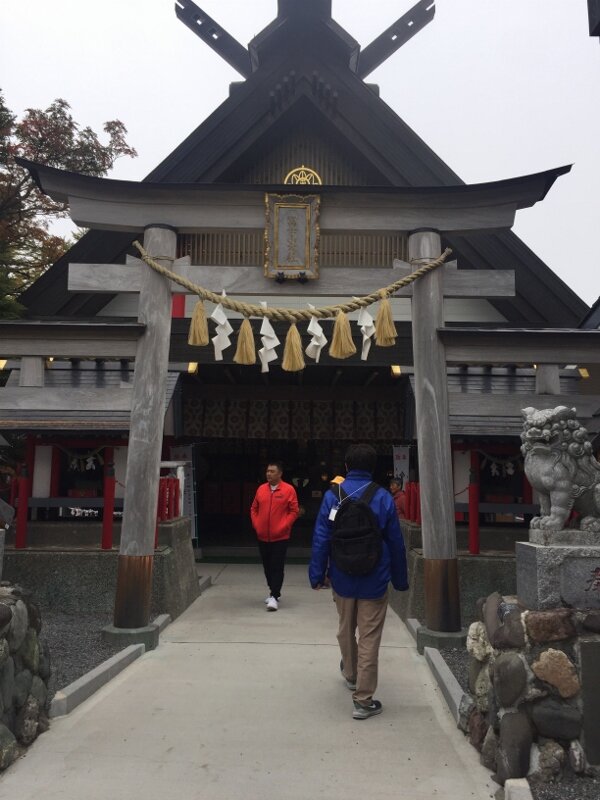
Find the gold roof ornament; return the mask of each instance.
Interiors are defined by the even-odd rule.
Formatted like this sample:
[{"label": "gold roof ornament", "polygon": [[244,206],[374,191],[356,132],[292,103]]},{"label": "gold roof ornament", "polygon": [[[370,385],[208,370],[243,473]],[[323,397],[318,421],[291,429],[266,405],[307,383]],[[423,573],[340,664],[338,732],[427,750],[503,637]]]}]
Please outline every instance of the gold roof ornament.
[{"label": "gold roof ornament", "polygon": [[316,171],[303,165],[290,171],[285,178],[284,184],[303,185],[322,185],[322,179]]}]

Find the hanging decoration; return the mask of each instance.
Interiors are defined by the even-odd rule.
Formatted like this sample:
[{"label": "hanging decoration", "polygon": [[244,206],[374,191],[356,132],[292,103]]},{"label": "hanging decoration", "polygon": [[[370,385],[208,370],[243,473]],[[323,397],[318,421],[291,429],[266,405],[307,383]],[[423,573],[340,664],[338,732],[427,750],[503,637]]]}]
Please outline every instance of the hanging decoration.
[{"label": "hanging decoration", "polygon": [[302,341],[295,322],[291,324],[286,337],[282,367],[283,371],[292,372],[301,371],[305,366],[305,362],[302,347]]},{"label": "hanging decoration", "polygon": [[[321,326],[317,318],[313,316],[311,318],[307,329],[312,338],[305,351],[306,355],[317,363],[319,363],[321,352],[323,348],[327,343],[327,339]],[[309,309],[315,310],[315,305],[307,304]]]},{"label": "hanging decoration", "polygon": [[[269,364],[277,359],[277,354],[276,349],[281,343],[275,332],[269,319],[265,317],[262,321],[260,333],[262,346],[258,353],[261,364],[261,373],[269,373]],[[267,308],[267,303],[262,301],[261,306]]]},{"label": "hanging decoration", "polygon": [[104,449],[104,445],[92,451],[85,453],[81,453],[69,450],[56,444],[56,447],[66,454],[69,460],[69,470],[82,472],[89,471],[94,471],[97,467],[104,465],[104,459],[100,452]]},{"label": "hanging decoration", "polygon": [[339,359],[345,359],[356,353],[356,347],[353,342],[350,324],[346,313],[340,309],[337,313],[335,320],[332,341],[329,350],[330,355],[334,358]]},{"label": "hanging decoration", "polygon": [[[287,371],[301,371],[305,365],[300,334],[297,329],[297,322],[309,321],[309,332],[313,337],[307,349],[307,356],[313,357],[312,353],[319,353],[326,342],[322,329],[318,331],[314,323],[322,319],[335,319],[333,338],[329,351],[333,358],[345,359],[356,352],[347,314],[354,311],[360,311],[379,301],[381,305],[374,324],[376,346],[393,346],[397,337],[397,331],[393,320],[390,299],[400,288],[407,286],[429,272],[443,265],[452,252],[448,247],[439,258],[417,268],[413,273],[385,287],[363,297],[355,297],[350,301],[335,305],[320,307],[309,306],[307,310],[287,308],[268,307],[266,303],[256,305],[229,298],[224,291],[221,295],[204,288],[173,272],[150,257],[141,244],[136,241],[134,245],[140,253],[142,260],[151,268],[198,296],[200,301],[208,301],[217,304],[210,317],[216,324],[216,334],[212,339],[216,361],[223,361],[223,351],[231,345],[230,337],[233,331],[225,313],[225,308],[247,317],[242,342],[249,346],[249,317],[289,322],[290,326],[286,339],[283,368]],[[197,307],[198,313],[191,319],[194,326],[201,326],[202,310]],[[366,334],[361,325],[364,359],[369,354],[365,342]],[[200,334],[192,336],[190,331],[190,337],[202,342],[205,338]],[[275,359],[269,356],[268,362],[261,358],[262,368]],[[266,334],[271,338],[278,339],[273,333]],[[253,361],[245,361],[237,363],[255,363],[256,356]],[[243,358],[251,359],[247,351]],[[271,356],[274,347],[270,348]]]},{"label": "hanging decoration", "polygon": [[384,347],[394,346],[397,338],[397,330],[394,322],[388,293],[383,289],[380,294],[381,300],[375,323],[375,338],[377,346]]},{"label": "hanging decoration", "polygon": [[[213,311],[211,317],[216,323],[216,334],[212,339],[215,355],[215,361],[223,361],[223,351],[231,346],[230,336],[234,331],[225,313],[222,303],[220,302]],[[223,290],[222,297],[223,301],[226,297],[226,294]]]},{"label": "hanging decoration", "polygon": [[242,365],[252,365],[256,363],[256,352],[252,328],[248,318],[244,318],[241,326],[238,332],[237,348],[233,359],[235,363]]},{"label": "hanging decoration", "polygon": [[208,345],[210,340],[209,336],[206,312],[203,300],[200,297],[195,306],[192,316],[188,338],[188,344],[194,346],[204,346]]},{"label": "hanging decoration", "polygon": [[373,337],[376,331],[373,318],[366,308],[362,308],[359,313],[358,320],[358,324],[363,338],[362,343],[361,360],[366,361],[370,351]]},{"label": "hanging decoration", "polygon": [[259,351],[259,358],[261,365],[261,373],[269,373],[269,364],[277,359],[276,346],[280,344],[280,340],[276,336],[271,324],[267,319],[264,319],[261,325],[261,340],[263,344]]}]

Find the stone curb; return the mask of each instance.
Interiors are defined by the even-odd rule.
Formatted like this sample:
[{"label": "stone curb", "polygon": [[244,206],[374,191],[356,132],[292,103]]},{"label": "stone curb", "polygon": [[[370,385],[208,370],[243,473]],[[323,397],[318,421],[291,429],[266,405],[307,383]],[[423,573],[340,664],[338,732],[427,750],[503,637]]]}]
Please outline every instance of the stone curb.
[{"label": "stone curb", "polygon": [[505,800],[533,800],[533,796],[530,789],[529,784],[526,778],[520,779],[509,779],[505,782],[504,791],[504,796]]},{"label": "stone curb", "polygon": [[405,620],[405,624],[409,632],[415,641],[417,641],[417,632],[421,625],[420,621],[415,618],[409,618]]},{"label": "stone curb", "polygon": [[[458,724],[459,716],[459,710],[462,699],[465,695],[462,688],[439,652],[433,648],[424,647],[424,656],[455,720]],[[526,777],[521,779],[507,779],[504,788],[504,800],[534,800]],[[413,633],[411,626],[407,625],[409,632]],[[419,624],[417,620],[409,620],[411,622]]]},{"label": "stone curb", "polygon": [[459,709],[464,693],[462,688],[442,657],[438,650],[428,647],[424,647],[424,657],[430,668],[453,716],[457,724],[459,719]]},{"label": "stone curb", "polygon": [[205,591],[212,586],[212,578],[209,576],[205,577],[199,576],[199,590],[201,595]]},{"label": "stone curb", "polygon": [[141,644],[129,646],[56,693],[51,703],[49,717],[54,718],[68,714],[76,707],[102,687],[134,661],[145,653],[145,646]]},{"label": "stone curb", "polygon": [[[143,644],[133,644],[125,648],[55,694],[50,707],[49,717],[54,718],[68,714],[117,675],[147,651]],[[169,614],[158,615],[151,623],[158,627],[160,635],[173,620]]]}]

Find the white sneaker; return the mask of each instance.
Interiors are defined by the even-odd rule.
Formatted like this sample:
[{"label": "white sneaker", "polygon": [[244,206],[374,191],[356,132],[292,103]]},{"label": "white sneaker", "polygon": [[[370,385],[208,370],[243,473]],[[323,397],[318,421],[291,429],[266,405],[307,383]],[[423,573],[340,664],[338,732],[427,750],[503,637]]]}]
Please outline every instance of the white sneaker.
[{"label": "white sneaker", "polygon": [[277,611],[278,609],[278,602],[275,598],[271,596],[268,600],[266,606],[267,604],[267,611]]},{"label": "white sneaker", "polygon": [[264,602],[265,604],[269,604],[268,603],[271,598],[271,595],[270,595],[266,597],[265,596]]}]

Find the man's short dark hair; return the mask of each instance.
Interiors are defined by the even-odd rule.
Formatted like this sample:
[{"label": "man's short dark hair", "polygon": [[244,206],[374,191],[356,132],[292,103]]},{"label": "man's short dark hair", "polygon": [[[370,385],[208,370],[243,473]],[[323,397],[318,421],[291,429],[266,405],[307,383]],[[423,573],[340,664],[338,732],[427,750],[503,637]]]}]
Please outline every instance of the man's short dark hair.
[{"label": "man's short dark hair", "polygon": [[270,466],[276,466],[281,473],[283,473],[283,464],[281,461],[277,460],[269,460],[267,463],[267,467]]},{"label": "man's short dark hair", "polygon": [[370,444],[356,444],[350,446],[347,450],[345,456],[345,460],[348,470],[359,470],[373,473],[377,460],[377,455],[375,450]]}]

